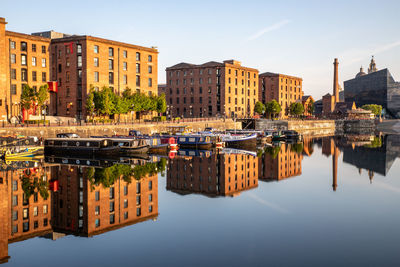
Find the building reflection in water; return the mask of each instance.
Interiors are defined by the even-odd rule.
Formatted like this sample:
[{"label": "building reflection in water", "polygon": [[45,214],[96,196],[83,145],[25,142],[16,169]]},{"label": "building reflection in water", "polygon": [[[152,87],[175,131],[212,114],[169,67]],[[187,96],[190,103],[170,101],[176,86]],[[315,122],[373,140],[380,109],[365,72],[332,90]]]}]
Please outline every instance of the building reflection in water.
[{"label": "building reflection in water", "polygon": [[179,156],[169,161],[167,171],[167,190],[183,195],[195,193],[204,195],[209,197],[228,196],[234,197],[240,194],[240,192],[258,187],[258,158],[254,155],[236,152],[231,149],[228,153],[214,153],[210,154],[206,157],[198,156]]},{"label": "building reflection in water", "polygon": [[[291,144],[282,143],[280,146],[276,146],[268,147],[264,149],[264,153],[259,157],[260,175],[260,180],[267,181],[278,181],[292,177],[301,175],[302,171],[302,166],[301,164],[303,157],[304,146],[303,143]],[[307,143],[307,153],[312,153],[312,150]]]},{"label": "building reflection in water", "polygon": [[82,166],[49,164],[39,164],[31,168],[10,168],[0,172],[0,244],[0,263],[7,262],[9,258],[8,251],[8,244],[39,236],[49,238],[54,240],[68,234],[83,236],[92,236],[150,219],[156,219],[158,215],[158,179],[157,172],[165,163],[154,162],[146,164],[142,163],[136,166],[124,165],[113,165],[107,168],[95,168]]}]

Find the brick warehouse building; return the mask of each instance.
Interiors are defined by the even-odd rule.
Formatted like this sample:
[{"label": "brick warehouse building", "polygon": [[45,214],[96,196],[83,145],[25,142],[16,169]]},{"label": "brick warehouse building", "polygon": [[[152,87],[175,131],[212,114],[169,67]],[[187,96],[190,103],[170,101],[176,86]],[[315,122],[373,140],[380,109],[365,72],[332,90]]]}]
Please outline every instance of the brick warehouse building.
[{"label": "brick warehouse building", "polygon": [[269,102],[274,99],[281,105],[282,109],[280,117],[285,117],[289,114],[289,110],[290,104],[297,101],[301,101],[304,94],[302,90],[302,78],[276,73],[266,72],[259,75],[259,83],[260,87],[259,94],[259,101],[263,103]]},{"label": "brick warehouse building", "polygon": [[72,36],[62,38],[52,39],[50,51],[51,55],[51,79],[58,82],[57,103],[53,103],[53,113],[62,116],[69,116],[84,119],[86,115],[85,109],[86,97],[92,85],[97,90],[105,86],[112,88],[114,92],[121,93],[127,88],[131,89],[135,92],[157,95],[157,71],[158,51],[153,48],[148,48],[99,38],[90,36]]},{"label": "brick warehouse building", "polygon": [[5,29],[6,22],[4,18],[0,18],[0,96],[0,120],[6,120],[12,117],[21,115],[21,111],[20,98],[23,86],[26,84],[36,89],[45,84],[49,79],[49,52],[50,39],[31,35],[7,31]]},{"label": "brick warehouse building", "polygon": [[140,92],[148,94],[157,94],[157,75],[158,51],[154,48],[150,48],[89,36],[68,35],[51,31],[36,33],[30,35],[5,31],[6,20],[0,17],[0,69],[0,111],[1,121],[21,114],[20,97],[23,84],[27,84],[32,87],[38,87],[50,81],[58,81],[58,90],[51,92],[48,107],[49,115],[54,115],[74,117],[85,119],[85,108],[86,96],[92,86],[97,89],[107,86],[112,87],[115,92],[122,93],[124,89],[129,88],[136,92]]},{"label": "brick warehouse building", "polygon": [[242,117],[254,115],[254,106],[258,98],[258,70],[242,66],[240,62],[233,60],[228,60],[221,63],[212,61],[204,64],[198,65],[186,63],[182,63],[166,68],[166,75],[167,86],[166,91],[166,99],[169,109],[169,114],[173,117],[202,117],[217,116]]}]

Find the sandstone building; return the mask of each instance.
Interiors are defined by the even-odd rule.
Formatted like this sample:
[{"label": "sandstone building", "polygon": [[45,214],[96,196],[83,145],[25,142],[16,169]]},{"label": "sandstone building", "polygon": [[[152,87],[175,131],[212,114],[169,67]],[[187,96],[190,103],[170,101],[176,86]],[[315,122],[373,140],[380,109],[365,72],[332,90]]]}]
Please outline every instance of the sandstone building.
[{"label": "sandstone building", "polygon": [[21,116],[22,110],[20,103],[20,98],[23,86],[26,84],[36,89],[45,84],[49,81],[49,53],[50,39],[42,37],[8,31],[5,28],[6,22],[4,18],[0,18],[0,96],[0,120],[7,120],[14,116]]},{"label": "sandstone building", "polygon": [[304,94],[302,90],[302,78],[276,73],[266,72],[259,75],[259,84],[260,88],[259,91],[258,100],[263,103],[269,102],[274,99],[281,105],[282,109],[280,116],[285,117],[289,114],[289,110],[290,104],[295,102],[299,100],[301,101]]},{"label": "sandstone building", "polygon": [[222,63],[213,61],[198,65],[186,63],[182,63],[166,68],[166,75],[167,86],[166,91],[166,100],[172,117],[209,117],[213,116],[244,117],[252,116],[254,112],[254,106],[258,98],[258,70],[242,66],[240,62],[233,60],[227,60]]}]

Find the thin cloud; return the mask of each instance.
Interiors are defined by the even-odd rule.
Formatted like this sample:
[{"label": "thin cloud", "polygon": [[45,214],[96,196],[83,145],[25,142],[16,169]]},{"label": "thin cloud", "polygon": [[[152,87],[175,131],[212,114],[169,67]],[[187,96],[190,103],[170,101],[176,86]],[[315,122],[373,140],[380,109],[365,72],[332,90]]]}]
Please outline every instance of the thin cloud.
[{"label": "thin cloud", "polygon": [[263,199],[252,193],[251,193],[247,195],[259,203],[283,214],[287,214],[290,212],[287,209],[283,208],[278,205],[274,203],[269,202]]},{"label": "thin cloud", "polygon": [[344,64],[342,65],[349,65],[365,60],[365,59],[377,54],[390,50],[399,46],[400,46],[400,40],[394,42],[386,44],[381,45],[372,49],[356,50],[350,50],[345,52],[340,55],[341,56],[339,57],[344,59]]},{"label": "thin cloud", "polygon": [[284,20],[277,23],[263,29],[254,34],[247,38],[247,41],[251,41],[259,38],[265,34],[272,31],[277,30],[281,28],[291,22],[289,21],[291,20]]}]

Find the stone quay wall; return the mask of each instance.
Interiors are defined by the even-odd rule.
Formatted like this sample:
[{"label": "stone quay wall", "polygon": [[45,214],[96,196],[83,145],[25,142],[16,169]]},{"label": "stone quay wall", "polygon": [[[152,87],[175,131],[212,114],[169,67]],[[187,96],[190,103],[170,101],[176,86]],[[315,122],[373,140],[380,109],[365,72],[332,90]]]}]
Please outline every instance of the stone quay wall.
[{"label": "stone quay wall", "polygon": [[87,137],[95,135],[100,136],[106,135],[110,136],[115,134],[122,135],[127,135],[130,130],[139,130],[144,134],[148,134],[166,132],[168,126],[189,126],[192,130],[197,131],[204,130],[205,127],[211,127],[218,130],[232,129],[235,128],[235,123],[237,129],[241,129],[241,123],[228,119],[225,121],[221,120],[209,121],[191,122],[169,123],[141,123],[113,125],[97,125],[75,126],[49,126],[11,127],[0,128],[0,136],[17,135],[34,136],[46,138],[50,138],[54,137],[59,133],[76,133],[82,137]]},{"label": "stone quay wall", "polygon": [[305,135],[319,135],[353,133],[358,134],[356,133],[362,134],[372,132],[376,129],[376,123],[372,120],[303,120],[297,120],[289,121],[285,120],[279,121],[274,121],[263,119],[257,119],[255,122],[255,129],[260,130],[274,129],[281,130],[294,130],[299,132]]}]

